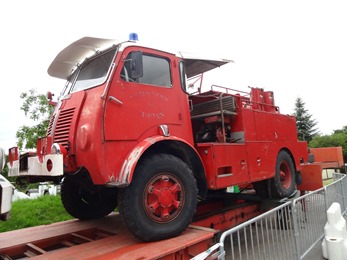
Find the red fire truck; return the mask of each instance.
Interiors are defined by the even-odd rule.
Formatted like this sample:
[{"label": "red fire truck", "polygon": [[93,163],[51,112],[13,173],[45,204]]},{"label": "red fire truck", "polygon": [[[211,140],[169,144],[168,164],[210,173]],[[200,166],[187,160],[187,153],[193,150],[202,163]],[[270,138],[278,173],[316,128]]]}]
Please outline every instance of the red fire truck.
[{"label": "red fire truck", "polygon": [[[58,54],[48,69],[49,76],[68,80],[55,107],[46,136],[38,140],[36,153],[20,153],[16,146],[9,150],[9,175],[24,178],[32,182],[41,181],[62,181],[61,196],[63,205],[69,214],[82,220],[98,218],[108,215],[117,207],[125,224],[134,235],[144,241],[155,241],[179,235],[191,222],[198,206],[212,194],[223,192],[232,186],[241,189],[253,188],[262,197],[284,198],[290,196],[300,183],[302,166],[308,161],[307,143],[297,141],[296,122],[293,116],[282,114],[275,104],[273,92],[251,87],[250,92],[238,91],[216,85],[203,91],[202,74],[227,63],[231,60],[197,58],[180,53],[176,54],[140,45],[135,34],[131,34],[131,39],[122,42],[113,40],[85,37],[71,44]],[[196,92],[190,91],[194,84],[199,86]]]}]

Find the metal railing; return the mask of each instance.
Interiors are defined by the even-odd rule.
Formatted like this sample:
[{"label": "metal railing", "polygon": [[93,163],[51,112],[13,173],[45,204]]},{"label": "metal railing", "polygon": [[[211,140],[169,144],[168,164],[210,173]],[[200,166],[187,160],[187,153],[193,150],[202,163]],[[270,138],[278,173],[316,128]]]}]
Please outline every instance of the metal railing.
[{"label": "metal railing", "polygon": [[295,239],[296,239],[298,259],[304,258],[310,251],[324,236],[324,227],[327,221],[327,211],[331,205],[335,202],[339,203],[341,207],[341,211],[343,215],[346,215],[346,201],[347,179],[346,175],[336,173],[334,176],[334,182],[320,189],[301,196],[293,201],[293,217],[295,220]]},{"label": "metal railing", "polygon": [[317,243],[321,241],[324,236],[324,227],[327,221],[327,216],[326,212],[332,203],[336,202],[340,203],[342,215],[346,215],[347,203],[347,177],[343,174],[334,174],[334,182],[318,190],[304,194],[292,201],[289,201],[267,212],[222,233],[218,243],[204,252],[191,259],[197,260],[208,259],[235,259],[239,260],[246,259],[303,259]]}]

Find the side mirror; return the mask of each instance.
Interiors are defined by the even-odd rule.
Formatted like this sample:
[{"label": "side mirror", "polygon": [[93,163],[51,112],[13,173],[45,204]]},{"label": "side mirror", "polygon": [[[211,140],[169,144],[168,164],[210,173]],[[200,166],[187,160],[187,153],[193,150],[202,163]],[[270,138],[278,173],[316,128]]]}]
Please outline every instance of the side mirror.
[{"label": "side mirror", "polygon": [[130,66],[129,77],[132,78],[136,79],[142,77],[143,75],[143,65],[142,52],[140,51],[134,51],[129,54],[129,60]]}]

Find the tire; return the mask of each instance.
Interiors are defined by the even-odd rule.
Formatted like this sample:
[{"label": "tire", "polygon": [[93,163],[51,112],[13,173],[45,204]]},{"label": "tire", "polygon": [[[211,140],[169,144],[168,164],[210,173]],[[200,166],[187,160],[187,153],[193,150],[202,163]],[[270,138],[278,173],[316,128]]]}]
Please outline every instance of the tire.
[{"label": "tire", "polygon": [[261,181],[253,183],[253,187],[256,193],[261,199],[265,199],[269,198],[269,184],[268,186],[269,180],[264,180],[262,181]]},{"label": "tire", "polygon": [[88,190],[76,180],[74,180],[74,175],[65,177],[61,187],[61,197],[62,203],[66,211],[72,216],[81,220],[97,219],[105,216],[111,213],[117,206],[117,188],[106,188],[94,189]]},{"label": "tire", "polygon": [[161,154],[145,158],[136,169],[131,183],[128,187],[119,190],[118,199],[119,211],[125,224],[134,235],[141,240],[146,241],[155,241],[165,239],[176,236],[183,232],[191,222],[195,213],[198,200],[198,191],[195,179],[191,170],[183,161],[174,156],[166,154]]},{"label": "tire", "polygon": [[277,224],[277,228],[281,230],[288,230],[293,228],[293,224],[292,213],[291,207],[285,207],[276,212]]},{"label": "tire", "polygon": [[295,175],[295,171],[294,164],[290,155],[285,151],[280,151],[277,157],[276,164],[275,175],[273,179],[271,179],[271,195],[276,198],[283,198],[290,197],[294,192],[296,188]]}]

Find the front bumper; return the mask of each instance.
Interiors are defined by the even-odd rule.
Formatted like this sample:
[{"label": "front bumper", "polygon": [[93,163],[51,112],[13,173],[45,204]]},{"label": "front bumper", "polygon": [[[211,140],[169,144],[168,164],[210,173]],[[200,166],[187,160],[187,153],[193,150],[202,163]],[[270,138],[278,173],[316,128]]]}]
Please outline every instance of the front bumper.
[{"label": "front bumper", "polygon": [[38,156],[34,156],[30,157],[26,156],[21,156],[21,160],[15,160],[8,162],[8,175],[11,176],[62,176],[64,172],[63,161],[63,154],[49,154],[42,156],[42,159]]}]

